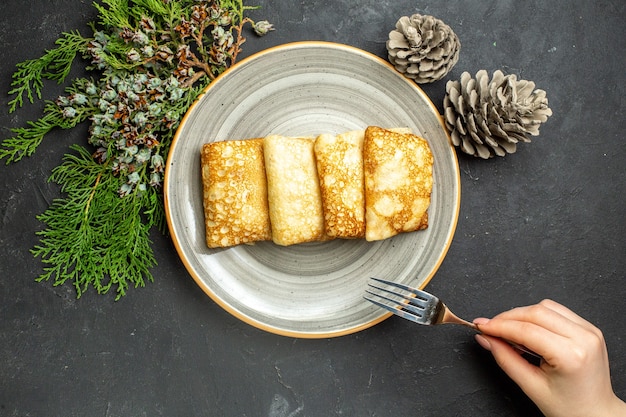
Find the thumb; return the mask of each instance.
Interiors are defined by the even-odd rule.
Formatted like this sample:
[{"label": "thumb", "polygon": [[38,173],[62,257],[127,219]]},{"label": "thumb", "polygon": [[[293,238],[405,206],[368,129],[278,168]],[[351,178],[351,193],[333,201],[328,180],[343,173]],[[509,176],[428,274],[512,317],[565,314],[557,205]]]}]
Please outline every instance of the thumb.
[{"label": "thumb", "polygon": [[511,345],[499,338],[490,336],[483,334],[477,334],[475,337],[478,343],[484,348],[490,351],[499,367],[531,398],[536,398],[548,392],[545,377],[541,368],[531,364],[514,349]]}]

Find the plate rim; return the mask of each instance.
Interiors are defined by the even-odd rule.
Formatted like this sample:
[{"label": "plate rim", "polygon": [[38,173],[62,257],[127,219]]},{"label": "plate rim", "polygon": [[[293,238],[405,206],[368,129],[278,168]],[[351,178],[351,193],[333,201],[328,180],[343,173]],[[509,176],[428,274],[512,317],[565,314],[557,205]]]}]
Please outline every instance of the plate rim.
[{"label": "plate rim", "polygon": [[432,279],[439,269],[449,250],[456,232],[460,212],[461,192],[460,170],[457,155],[448,130],[443,118],[430,98],[417,84],[403,76],[387,61],[372,53],[350,45],[326,41],[297,41],[276,45],[257,52],[237,62],[220,74],[205,87],[190,106],[181,120],[170,145],[170,151],[167,158],[163,184],[163,196],[166,221],[170,236],[179,258],[183,263],[187,272],[201,289],[218,305],[234,317],[258,329],[282,336],[311,339],[332,338],[356,333],[374,326],[391,317],[393,313],[385,313],[378,317],[360,325],[334,331],[323,331],[317,332],[289,330],[269,325],[246,315],[238,311],[223,300],[198,276],[190,262],[183,254],[182,248],[174,228],[170,207],[170,201],[168,193],[169,185],[169,168],[172,162],[173,156],[171,151],[180,139],[184,126],[194,109],[211,88],[219,84],[222,79],[226,77],[237,68],[265,55],[286,50],[302,48],[327,48],[338,49],[353,53],[362,55],[387,67],[395,73],[416,93],[428,103],[430,109],[436,117],[447,139],[454,163],[457,188],[456,203],[454,209],[454,215],[450,227],[450,231],[441,254],[430,273],[420,285],[420,289],[424,288]]}]

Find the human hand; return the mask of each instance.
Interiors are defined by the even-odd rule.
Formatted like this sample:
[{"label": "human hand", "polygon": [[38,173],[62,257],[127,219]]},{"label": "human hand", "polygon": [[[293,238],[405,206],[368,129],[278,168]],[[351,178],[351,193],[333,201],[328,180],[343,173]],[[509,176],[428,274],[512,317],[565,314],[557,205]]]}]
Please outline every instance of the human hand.
[{"label": "human hand", "polygon": [[[535,403],[547,417],[626,417],[626,404],[615,395],[611,385],[608,356],[603,333],[593,325],[562,305],[551,300],[544,300],[536,305],[516,308],[500,314],[491,319],[479,318],[474,320],[482,334],[477,334],[476,339],[480,345],[491,352],[499,366]],[[527,347],[543,357],[539,366],[535,366],[522,357],[520,353],[501,339],[505,339]]]}]

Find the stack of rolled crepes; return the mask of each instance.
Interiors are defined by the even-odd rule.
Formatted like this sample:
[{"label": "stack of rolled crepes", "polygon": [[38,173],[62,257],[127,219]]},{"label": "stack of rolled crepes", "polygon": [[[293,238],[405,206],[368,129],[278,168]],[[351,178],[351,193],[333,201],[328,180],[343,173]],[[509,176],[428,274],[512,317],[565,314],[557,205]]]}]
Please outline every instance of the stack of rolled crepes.
[{"label": "stack of rolled crepes", "polygon": [[386,239],[399,233],[420,230],[428,226],[428,211],[433,182],[432,175],[433,157],[427,141],[413,134],[407,129],[385,129],[371,125],[366,129],[336,135],[322,134],[316,137],[291,137],[272,135],[261,138],[214,142],[203,145],[201,157],[206,238],[208,248],[219,248],[266,240],[270,240],[279,245],[288,245],[339,238],[349,239],[364,238],[369,241]]}]

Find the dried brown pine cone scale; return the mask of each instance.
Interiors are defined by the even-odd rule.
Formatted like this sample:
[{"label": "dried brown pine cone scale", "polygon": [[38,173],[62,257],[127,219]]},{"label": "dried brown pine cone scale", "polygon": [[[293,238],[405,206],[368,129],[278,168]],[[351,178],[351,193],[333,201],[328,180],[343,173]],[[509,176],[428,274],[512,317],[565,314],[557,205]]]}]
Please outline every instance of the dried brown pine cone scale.
[{"label": "dried brown pine cone scale", "polygon": [[460,148],[465,153],[486,159],[495,156],[503,156],[516,151],[518,142],[530,142],[529,136],[538,136],[540,126],[552,113],[544,90],[535,89],[535,82],[517,79],[516,75],[505,75],[499,70],[494,72],[491,81],[485,69],[477,72],[475,78],[465,71],[461,76],[460,81],[448,81],[444,101],[444,119],[454,145]]}]

